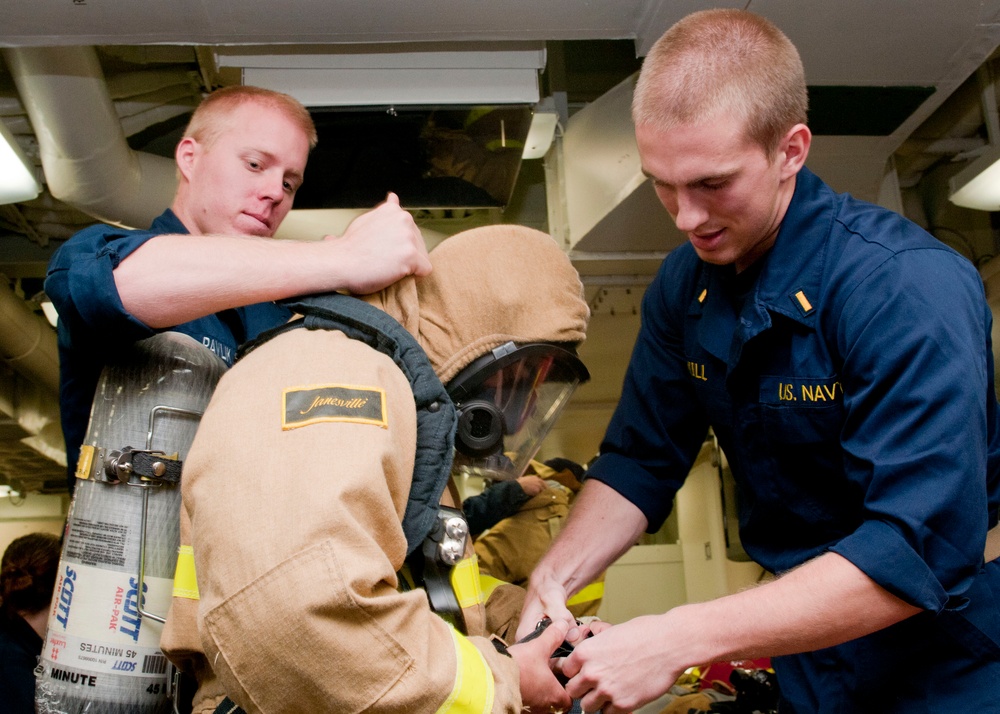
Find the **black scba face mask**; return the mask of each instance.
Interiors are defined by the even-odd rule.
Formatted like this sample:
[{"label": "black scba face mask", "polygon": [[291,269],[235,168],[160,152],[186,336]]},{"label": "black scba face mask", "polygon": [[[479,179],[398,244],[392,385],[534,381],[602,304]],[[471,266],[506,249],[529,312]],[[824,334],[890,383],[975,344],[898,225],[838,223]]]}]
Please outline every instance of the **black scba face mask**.
[{"label": "black scba face mask", "polygon": [[573,351],[561,345],[549,343],[516,344],[508,342],[476,360],[464,369],[448,384],[447,389],[458,410],[458,422],[455,445],[454,472],[483,478],[492,481],[515,479],[522,475],[577,387],[589,379],[589,372]]}]

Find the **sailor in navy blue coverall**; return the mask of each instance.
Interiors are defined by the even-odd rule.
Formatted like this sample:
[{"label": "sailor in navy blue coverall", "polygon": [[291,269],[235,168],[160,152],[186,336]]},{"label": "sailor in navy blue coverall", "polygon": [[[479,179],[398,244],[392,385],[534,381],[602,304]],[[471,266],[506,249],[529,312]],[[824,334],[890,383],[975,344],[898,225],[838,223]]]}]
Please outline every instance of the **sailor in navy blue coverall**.
[{"label": "sailor in navy blue coverall", "polygon": [[[533,575],[521,625],[544,613],[565,618],[559,603],[634,543],[641,530],[658,530],[711,425],[737,480],[741,541],[750,556],[779,578],[753,589],[612,626],[581,642],[564,664],[568,692],[588,711],[621,714],[660,696],[687,667],[717,661],[772,656],[785,712],[1000,712],[1000,561],[985,562],[986,531],[996,525],[1000,503],[1000,437],[991,338],[992,319],[978,272],[968,261],[898,214],[835,193],[803,166],[812,139],[800,109],[780,130],[773,147],[750,134],[738,104],[711,100],[667,124],[651,108],[679,72],[670,53],[694,36],[693,51],[721,61],[692,86],[707,87],[717,69],[722,87],[715,96],[733,97],[732,80],[741,86],[784,71],[772,55],[737,46],[746,38],[778,38],[782,62],[792,45],[766,21],[743,11],[719,10],[689,15],[684,34],[664,38],[646,59],[634,109],[639,153],[661,201],[690,242],[669,254],[643,299],[642,324],[616,412],[567,525]],[[671,110],[691,94],[671,93]],[[805,89],[801,73],[790,82]]]},{"label": "sailor in navy blue coverall", "polygon": [[175,152],[179,181],[171,208],[156,219],[148,230],[133,231],[100,224],[77,233],[56,252],[50,263],[44,289],[59,313],[60,391],[61,418],[67,449],[68,483],[72,492],[76,464],[99,374],[110,357],[125,345],[168,329],[188,334],[231,364],[239,344],[285,321],[290,314],[271,301],[307,293],[343,290],[363,294],[373,292],[407,275],[426,275],[431,267],[420,231],[392,193],[382,205],[357,217],[342,235],[315,241],[270,241],[291,208],[317,134],[308,110],[290,96],[250,86],[232,86],[214,91],[198,106]]},{"label": "sailor in navy blue coverall", "polygon": [[[60,361],[60,415],[67,448],[68,477],[71,490],[80,447],[84,438],[98,378],[109,357],[129,343],[150,337],[158,332],[137,319],[125,309],[118,295],[113,275],[114,268],[148,240],[158,235],[183,234],[189,232],[169,208],[146,231],[128,230],[104,224],[97,224],[79,232],[56,253],[49,266],[45,289],[59,313],[58,342]],[[208,315],[176,326],[171,330],[189,335],[218,355],[228,366],[232,366],[239,344],[285,322],[292,316],[288,310],[268,301]]]},{"label": "sailor in navy blue coverall", "polygon": [[986,524],[996,524],[1000,491],[990,318],[978,273],[968,261],[898,215],[835,193],[804,168],[774,248],[747,275],[702,262],[688,244],[669,255],[643,300],[643,328],[633,354],[620,403],[589,477],[606,483],[641,508],[654,532],[663,521],[711,424],[740,487],[740,535],[746,551],[767,570],[781,574],[827,551],[841,554],[887,590],[925,611],[882,631],[818,652],[775,659],[783,696],[801,711],[992,711],[1000,685],[1000,561],[982,565]]}]

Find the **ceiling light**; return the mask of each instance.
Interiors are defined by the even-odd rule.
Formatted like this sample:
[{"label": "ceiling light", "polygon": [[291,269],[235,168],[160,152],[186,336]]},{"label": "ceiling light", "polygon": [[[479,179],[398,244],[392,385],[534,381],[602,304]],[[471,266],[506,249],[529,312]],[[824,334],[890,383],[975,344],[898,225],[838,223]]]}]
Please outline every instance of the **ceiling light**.
[{"label": "ceiling light", "polygon": [[40,303],[40,306],[46,319],[50,324],[54,328],[58,326],[58,314],[53,302],[46,300]]},{"label": "ceiling light", "polygon": [[308,107],[347,107],[423,105],[533,104],[539,100],[538,74],[545,65],[546,54],[544,42],[476,43],[376,45],[331,48],[326,46],[272,47],[220,47],[215,50],[215,60],[220,68],[230,67],[239,69],[243,83],[274,89],[290,94]]},{"label": "ceiling light", "polygon": [[0,119],[0,204],[6,204],[30,200],[38,196],[41,190],[41,186],[35,177],[33,165],[24,153],[13,134]]},{"label": "ceiling light", "polygon": [[990,145],[984,153],[967,167],[950,179],[949,186],[949,200],[955,205],[979,210],[994,211],[1000,210],[1000,147]]}]

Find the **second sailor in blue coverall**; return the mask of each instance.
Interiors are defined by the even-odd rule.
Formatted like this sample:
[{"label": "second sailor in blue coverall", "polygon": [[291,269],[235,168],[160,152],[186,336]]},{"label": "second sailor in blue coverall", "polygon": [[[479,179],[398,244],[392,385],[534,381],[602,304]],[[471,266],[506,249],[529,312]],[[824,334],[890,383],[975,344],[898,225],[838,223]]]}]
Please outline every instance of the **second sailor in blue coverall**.
[{"label": "second sailor in blue coverall", "polygon": [[[643,300],[643,321],[617,410],[568,523],[534,574],[522,624],[544,613],[566,617],[559,604],[634,543],[643,528],[654,532],[663,521],[711,425],[738,481],[741,544],[756,561],[780,577],[757,588],[616,625],[579,644],[564,665],[568,690],[589,711],[619,714],[659,697],[687,667],[718,661],[771,656],[778,676],[783,712],[1000,712],[1000,564],[984,547],[1000,506],[1000,453],[989,310],[976,268],[918,227],[893,212],[837,194],[803,166],[812,137],[804,122],[805,83],[795,48],[768,21],[743,11],[694,13],[670,30],[646,58],[634,108],[639,153],[658,196],[690,242],[669,255]],[[754,133],[755,120],[777,99],[755,107],[753,92],[783,77],[800,90],[798,107],[770,141]]]}]

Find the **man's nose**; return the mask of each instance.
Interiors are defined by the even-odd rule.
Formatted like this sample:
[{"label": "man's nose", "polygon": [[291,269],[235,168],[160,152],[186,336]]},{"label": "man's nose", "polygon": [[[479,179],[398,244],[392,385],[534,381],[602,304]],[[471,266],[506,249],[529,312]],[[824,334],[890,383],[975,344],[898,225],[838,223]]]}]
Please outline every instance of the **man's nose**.
[{"label": "man's nose", "polygon": [[272,201],[274,203],[279,203],[286,197],[285,186],[285,180],[283,175],[272,176],[268,174],[262,179],[259,191],[262,198]]},{"label": "man's nose", "polygon": [[706,222],[708,217],[707,213],[694,198],[683,191],[679,191],[676,197],[676,201],[675,210],[673,214],[675,223],[678,229],[683,232],[690,232],[695,230]]}]

